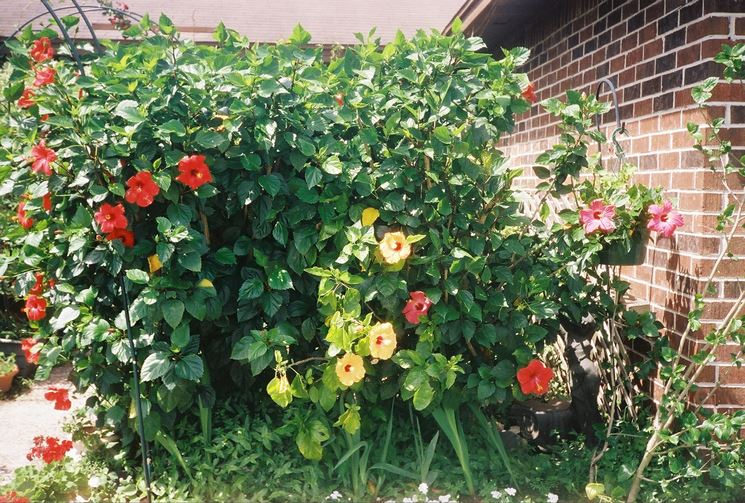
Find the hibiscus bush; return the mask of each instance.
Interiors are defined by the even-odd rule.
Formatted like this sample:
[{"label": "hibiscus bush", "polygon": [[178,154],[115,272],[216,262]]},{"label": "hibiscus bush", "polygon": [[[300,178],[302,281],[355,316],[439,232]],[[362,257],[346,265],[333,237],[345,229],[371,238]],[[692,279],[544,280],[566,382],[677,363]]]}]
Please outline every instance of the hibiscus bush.
[{"label": "hibiscus bush", "polygon": [[526,393],[544,394],[552,374],[535,356],[557,334],[559,305],[586,294],[577,267],[570,273],[521,217],[510,184],[520,171],[508,169],[496,144],[534,100],[526,76],[514,70],[528,58],[526,49],[509,50],[498,60],[477,51],[484,46],[478,38],[419,33],[409,41],[400,35],[383,49],[370,37],[324,61],[322,50],[306,46],[311,36],[298,27],[284,44],[256,47],[222,25],[215,34],[216,46],[201,46],[179,39],[170,20],[162,16],[157,24],[146,18],[126,31],[138,43],[108,44],[104,54],[86,60],[84,75],[56,52],[43,31],[7,42],[12,66],[0,146],[0,194],[18,201],[17,227],[7,236],[12,245],[1,263],[16,270],[14,288],[41,343],[28,345],[40,358],[41,376],[62,359],[72,359],[79,388],[94,390],[89,403],[99,414],[99,422],[122,430],[124,442],[131,440],[133,386],[123,284],[131,303],[128,313],[142,374],[146,435],[169,431],[176,418],[198,410],[205,426],[214,399],[236,393],[261,402],[268,394],[278,405],[300,404],[292,424],[301,453],[317,460],[333,424],[354,433],[361,424],[361,410],[397,396],[423,411],[465,400],[504,407]]}]

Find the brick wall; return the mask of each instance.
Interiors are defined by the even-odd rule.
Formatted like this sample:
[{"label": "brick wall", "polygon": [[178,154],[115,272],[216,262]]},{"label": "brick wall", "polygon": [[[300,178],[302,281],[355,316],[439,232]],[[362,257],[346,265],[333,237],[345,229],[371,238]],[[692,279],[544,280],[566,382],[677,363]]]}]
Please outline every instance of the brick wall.
[{"label": "brick wall", "polygon": [[[720,66],[711,60],[724,42],[745,41],[745,0],[619,0],[591,1],[569,0],[559,15],[530,27],[520,44],[533,49],[527,70],[539,98],[562,97],[568,88],[594,92],[600,78],[609,77],[618,88],[621,115],[629,134],[621,142],[629,161],[638,166],[638,181],[665,187],[667,197],[677,200],[687,223],[673,238],[651,241],[644,265],[622,269],[625,277],[631,284],[634,295],[648,302],[675,342],[685,327],[693,293],[699,290],[724,242],[715,230],[716,217],[725,204],[720,182],[704,166],[703,157],[691,148],[692,140],[686,130],[687,122],[704,123],[704,118],[693,104],[690,93],[692,86],[710,76],[721,75]],[[516,182],[528,189],[535,184],[530,168],[537,155],[556,141],[556,122],[537,106],[520,118],[515,133],[503,143],[513,165],[526,167],[526,175]],[[720,409],[745,407],[745,368],[732,367],[728,362],[733,346],[721,349],[719,360],[702,374],[698,398],[708,395],[707,385],[720,377],[724,384],[706,403]],[[716,279],[716,288],[704,313],[705,329],[723,318],[745,282],[745,261],[727,260]],[[736,146],[745,147],[745,94],[742,87],[720,84],[711,100],[713,116],[726,117],[727,134]],[[730,250],[745,259],[745,236],[740,236]],[[686,349],[693,352],[702,336],[700,332],[691,336]],[[745,180],[734,175],[730,180],[732,187],[744,191]],[[607,135],[615,125],[610,114],[602,122]]]}]

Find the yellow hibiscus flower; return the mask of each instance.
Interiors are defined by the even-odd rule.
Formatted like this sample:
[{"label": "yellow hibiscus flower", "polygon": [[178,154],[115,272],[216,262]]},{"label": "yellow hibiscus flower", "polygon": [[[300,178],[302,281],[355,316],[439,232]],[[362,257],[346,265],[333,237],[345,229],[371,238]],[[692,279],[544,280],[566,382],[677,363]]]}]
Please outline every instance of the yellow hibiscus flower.
[{"label": "yellow hibiscus flower", "polygon": [[411,245],[406,240],[406,236],[401,232],[391,232],[385,234],[382,240],[379,244],[379,249],[380,255],[385,263],[390,264],[396,264],[410,256],[411,252]]},{"label": "yellow hibiscus flower", "polygon": [[347,353],[337,361],[335,369],[337,376],[342,384],[346,386],[351,386],[355,383],[363,379],[365,375],[363,360],[360,356],[353,353]]},{"label": "yellow hibiscus flower", "polygon": [[397,345],[396,335],[392,325],[387,323],[378,323],[371,328],[369,336],[370,353],[372,357],[385,360],[391,357]]}]

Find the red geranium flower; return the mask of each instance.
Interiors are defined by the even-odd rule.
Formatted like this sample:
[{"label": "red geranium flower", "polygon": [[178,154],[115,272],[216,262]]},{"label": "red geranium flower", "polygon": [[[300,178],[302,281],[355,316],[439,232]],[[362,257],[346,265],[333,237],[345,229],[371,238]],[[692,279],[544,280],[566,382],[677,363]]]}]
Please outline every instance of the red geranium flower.
[{"label": "red geranium flower", "polygon": [[45,318],[47,303],[44,298],[36,295],[29,295],[25,304],[24,311],[30,321],[39,321]]},{"label": "red geranium flower", "polygon": [[527,100],[532,103],[536,103],[537,99],[534,86],[532,83],[529,83],[527,87],[522,91],[521,95]]},{"label": "red geranium flower", "polygon": [[36,71],[35,78],[33,85],[36,87],[40,87],[48,85],[53,83],[55,79],[56,73],[56,69],[49,67],[45,67],[47,68],[40,69]]},{"label": "red geranium flower", "polygon": [[11,491],[0,496],[0,503],[30,503],[30,499],[26,497],[19,495],[14,491]]},{"label": "red geranium flower", "polygon": [[130,248],[134,246],[134,235],[132,231],[125,229],[116,229],[111,232],[107,234],[106,238],[108,241],[119,240],[123,243],[125,247],[130,247]]},{"label": "red geranium flower", "polygon": [[48,212],[51,211],[52,207],[51,193],[48,193],[43,196],[42,201],[42,205],[44,209]]},{"label": "red geranium flower", "polygon": [[409,323],[416,324],[420,323],[420,318],[427,315],[428,311],[432,304],[431,300],[421,291],[410,292],[410,299],[402,311]]},{"label": "red geranium flower", "polygon": [[27,230],[31,228],[34,224],[34,220],[27,216],[25,209],[25,201],[20,201],[18,207],[16,217],[19,223],[23,228]]},{"label": "red geranium flower", "polygon": [[29,88],[23,90],[22,97],[18,99],[17,104],[20,108],[28,108],[35,105],[34,96],[34,91]]},{"label": "red geranium flower", "polygon": [[40,122],[46,122],[48,120],[49,116],[49,114],[45,114],[41,116],[40,117]]},{"label": "red geranium flower", "polygon": [[47,391],[44,396],[46,400],[52,401],[56,402],[54,408],[57,410],[69,410],[71,407],[71,402],[68,394],[69,392],[67,388],[55,387],[49,387]]},{"label": "red geranium flower", "polygon": [[535,359],[530,361],[528,365],[517,372],[517,379],[520,385],[522,392],[527,395],[532,393],[538,395],[544,394],[548,389],[549,383],[555,374],[552,369],[545,366],[538,360]]},{"label": "red geranium flower", "polygon": [[67,452],[74,446],[70,440],[65,440],[61,441],[55,437],[50,437],[38,436],[34,438],[34,446],[29,452],[26,457],[30,461],[36,458],[41,459],[48,464],[53,462],[62,460]]},{"label": "red geranium flower", "polygon": [[109,233],[117,229],[126,229],[128,223],[123,205],[120,203],[115,206],[113,206],[107,203],[104,203],[95,214],[94,217],[101,229],[105,233]]},{"label": "red geranium flower", "polygon": [[128,188],[125,195],[125,199],[130,203],[136,204],[142,207],[146,207],[152,204],[154,198],[159,192],[159,187],[153,180],[152,175],[146,171],[141,171],[127,180],[126,184]]},{"label": "red geranium flower", "polygon": [[50,40],[48,37],[41,37],[35,41],[29,51],[29,54],[32,59],[38,63],[51,59],[54,56],[55,52]]},{"label": "red geranium flower", "polygon": [[180,174],[174,179],[188,186],[194,191],[201,186],[212,181],[212,176],[206,163],[204,155],[193,155],[182,158],[179,162],[178,167]]},{"label": "red geranium flower", "polygon": [[44,287],[43,283],[44,279],[44,274],[41,272],[35,272],[35,283],[33,287],[29,290],[29,294],[38,296],[43,294]]},{"label": "red geranium flower", "polygon": [[26,360],[30,363],[38,363],[39,357],[39,348],[35,351],[32,350],[41,344],[32,338],[26,338],[21,340],[21,347],[24,354]]},{"label": "red geranium flower", "polygon": [[32,148],[31,153],[33,158],[32,169],[35,173],[42,173],[48,176],[52,174],[51,165],[57,158],[56,153],[45,145],[45,141],[42,140]]}]

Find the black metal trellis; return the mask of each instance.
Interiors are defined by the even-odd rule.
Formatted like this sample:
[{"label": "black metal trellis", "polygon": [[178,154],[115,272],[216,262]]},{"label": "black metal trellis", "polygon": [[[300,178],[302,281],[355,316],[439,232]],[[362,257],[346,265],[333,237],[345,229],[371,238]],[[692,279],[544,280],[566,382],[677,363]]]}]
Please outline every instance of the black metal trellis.
[{"label": "black metal trellis", "polygon": [[[77,11],[90,33],[95,52],[100,54],[103,50],[90,20],[86,14],[88,12],[112,12],[118,15],[129,18],[139,23],[143,16],[112,7],[106,7],[99,5],[82,5],[76,0],[71,0],[73,6],[52,7],[48,0],[40,0],[47,12],[36,15],[22,24],[9,38],[15,38],[24,28],[42,17],[50,15],[59,29],[64,40],[68,47],[81,75],[84,75],[84,67],[80,53],[73,40],[67,28],[59,16],[59,12],[72,11]],[[119,277],[127,336],[132,354],[133,387],[138,426],[138,433],[140,438],[143,470],[148,503],[152,502],[150,458],[149,444],[145,435],[144,420],[140,386],[140,378],[136,347],[134,341],[129,313],[130,304],[126,286],[126,280],[124,274],[120,272]]]},{"label": "black metal trellis", "polygon": [[141,20],[142,16],[134,13],[113,7],[106,7],[99,5],[82,5],[76,0],[71,0],[73,6],[66,6],[52,7],[48,0],[40,0],[47,11],[36,15],[35,15],[20,25],[8,38],[14,38],[27,26],[37,20],[46,16],[50,15],[59,29],[65,42],[68,46],[79,70],[82,76],[84,73],[84,67],[80,53],[73,40],[67,28],[59,17],[59,13],[65,13],[65,11],[75,11],[79,14],[90,34],[93,44],[95,52],[100,53],[102,48],[92,23],[86,13],[101,12],[112,12],[118,15],[129,18],[136,22]]}]

